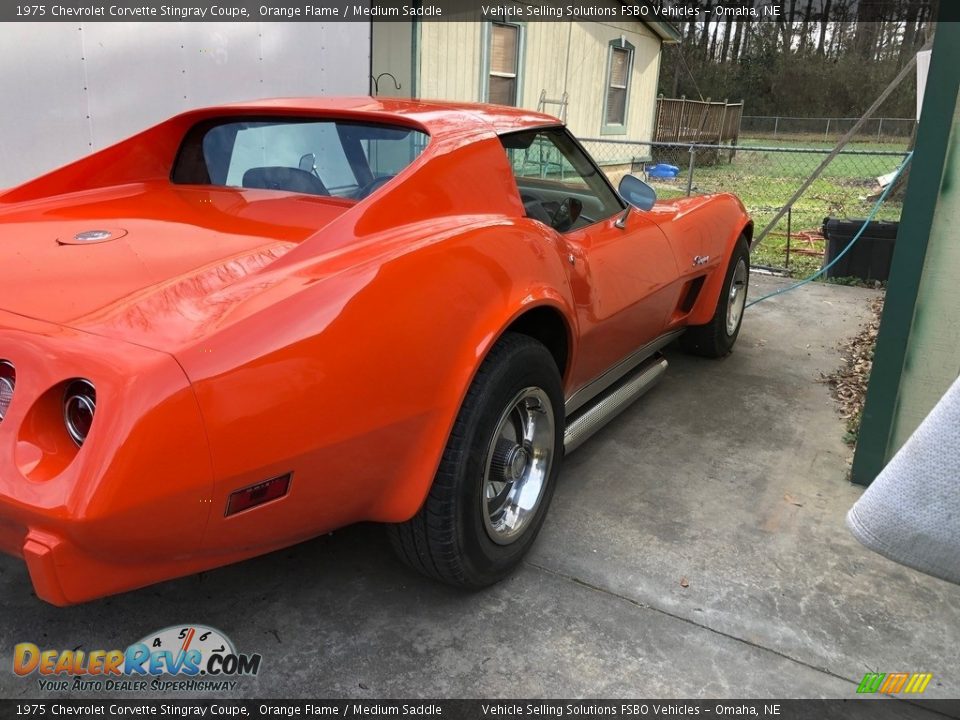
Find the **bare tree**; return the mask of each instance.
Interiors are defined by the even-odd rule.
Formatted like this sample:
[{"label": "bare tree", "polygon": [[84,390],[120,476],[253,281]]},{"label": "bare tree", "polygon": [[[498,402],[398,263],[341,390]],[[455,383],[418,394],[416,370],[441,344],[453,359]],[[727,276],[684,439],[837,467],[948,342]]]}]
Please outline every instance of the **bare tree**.
[{"label": "bare tree", "polygon": [[[746,97],[751,114],[848,117],[861,113],[933,31],[937,0],[723,0],[727,7],[747,8],[774,5],[781,11],[776,21],[750,22],[737,15],[725,18],[711,14],[720,0],[689,0],[698,3],[701,10],[699,22],[683,22],[684,39],[680,48],[665,50],[661,91],[674,97],[703,94],[715,97]],[[884,108],[884,115],[906,117],[914,111],[911,87],[890,98]]]},{"label": "bare tree", "polygon": [[825,46],[829,23],[832,0],[825,0],[823,9],[821,10],[820,21],[820,35],[818,41],[818,46],[817,50],[820,55],[825,55]]},{"label": "bare tree", "polygon": [[717,20],[713,23],[714,27],[708,53],[708,57],[715,62],[717,58],[717,50],[718,32],[721,21]]},{"label": "bare tree", "polygon": [[810,39],[809,36],[810,28],[813,12],[813,0],[807,0],[806,6],[803,15],[800,32],[800,39],[799,52],[803,53],[806,49]]},{"label": "bare tree", "polygon": [[834,58],[838,58],[845,52],[847,38],[851,30],[852,18],[852,13],[851,8],[853,0],[834,0],[833,7],[833,11],[834,21],[832,27],[831,46],[828,55]]},{"label": "bare tree", "polygon": [[898,67],[902,67],[906,63],[913,53],[918,27],[918,20],[921,8],[920,7],[922,0],[907,0],[907,4],[904,19],[904,29],[903,38],[898,59]]},{"label": "bare tree", "polygon": [[[745,22],[743,30],[743,39],[739,57],[745,56],[750,48],[753,29],[753,24],[749,22]],[[753,0],[751,0],[751,5],[752,7]]]},{"label": "bare tree", "polygon": [[[780,13],[778,14],[776,23],[777,25],[778,34],[782,39],[784,51],[789,51],[791,43],[790,40],[790,33],[787,22],[784,4],[785,0],[779,0],[778,5],[780,8]],[[795,0],[791,0],[791,2],[795,2]]]},{"label": "bare tree", "polygon": [[784,39],[784,48],[786,52],[790,52],[793,47],[793,40],[794,28],[796,16],[797,0],[789,0],[789,10],[787,24],[787,33]]},{"label": "bare tree", "polygon": [[702,57],[706,58],[709,57],[709,43],[710,19],[712,12],[713,4],[713,0],[706,0],[704,19],[700,42],[701,49],[700,53]]},{"label": "bare tree", "polygon": [[[730,19],[725,19],[725,25],[722,46],[719,60],[721,64],[726,64],[730,47],[732,27],[733,23]],[[742,2],[738,2],[738,7],[742,7]]]},{"label": "bare tree", "polygon": [[860,0],[857,7],[856,30],[854,41],[854,49],[862,59],[867,60],[875,58],[878,52],[881,23],[889,0]]},{"label": "bare tree", "polygon": [[[748,30],[750,23],[742,20],[737,20],[736,25],[733,42],[732,59],[735,62],[739,62],[742,56],[742,51],[744,43],[744,39],[745,31]],[[750,8],[754,7],[754,0],[746,0],[746,7]]]}]

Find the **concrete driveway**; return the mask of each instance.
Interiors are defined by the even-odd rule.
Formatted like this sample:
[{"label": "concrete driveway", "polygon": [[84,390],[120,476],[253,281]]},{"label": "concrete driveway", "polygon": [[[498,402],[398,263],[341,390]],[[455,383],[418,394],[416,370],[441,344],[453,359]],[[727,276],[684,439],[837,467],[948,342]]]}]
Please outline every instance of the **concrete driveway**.
[{"label": "concrete driveway", "polygon": [[[357,526],[259,559],[86,605],[59,610],[34,599],[23,564],[0,557],[0,653],[11,653],[14,643],[29,641],[46,648],[121,648],[164,626],[195,622],[223,629],[240,651],[263,653],[261,675],[240,682],[232,696],[309,697],[852,697],[864,672],[932,671],[927,697],[960,697],[960,588],[904,568],[865,550],[847,533],[842,518],[861,491],[845,480],[850,452],[841,440],[844,430],[820,376],[840,364],[837,342],[856,333],[873,291],[815,284],[749,309],[736,353],[719,363],[692,358],[669,348],[670,368],[664,381],[567,460],[542,536],[522,568],[509,580],[484,592],[466,595],[415,576],[396,563],[378,526]],[[2,697],[38,697],[37,681],[2,671],[0,685]],[[753,277],[754,297],[784,283],[778,279]]]}]

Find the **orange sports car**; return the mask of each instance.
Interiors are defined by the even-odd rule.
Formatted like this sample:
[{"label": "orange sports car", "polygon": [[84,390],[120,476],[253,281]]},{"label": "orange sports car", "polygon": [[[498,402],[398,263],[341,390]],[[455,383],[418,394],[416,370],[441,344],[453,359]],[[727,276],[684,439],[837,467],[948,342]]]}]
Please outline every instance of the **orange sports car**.
[{"label": "orange sports car", "polygon": [[659,203],[645,182],[626,174],[618,190],[557,119],[515,108],[365,98],[258,101],[188,112],[0,195],[0,548],[25,560],[37,596],[58,606],[76,603],[263,554],[357,521],[383,521],[402,560],[433,578],[471,589],[496,582],[513,568],[532,544],[544,519],[564,456],[657,380],[667,365],[657,351],[675,339],[700,356],[723,357],[737,340],[746,298],[752,225],[740,201],[729,193]]}]

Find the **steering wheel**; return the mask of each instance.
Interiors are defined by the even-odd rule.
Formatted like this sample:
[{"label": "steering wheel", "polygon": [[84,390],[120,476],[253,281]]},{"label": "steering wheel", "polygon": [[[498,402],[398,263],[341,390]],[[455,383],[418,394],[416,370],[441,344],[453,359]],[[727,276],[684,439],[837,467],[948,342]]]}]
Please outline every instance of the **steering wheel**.
[{"label": "steering wheel", "polygon": [[529,193],[521,193],[521,197],[527,217],[537,220],[561,232],[569,230],[577,221],[581,219],[592,225],[597,220],[582,214],[582,204],[577,198],[568,198],[560,203],[554,202],[546,202]]},{"label": "steering wheel", "polygon": [[567,197],[561,202],[551,218],[551,225],[559,232],[564,232],[570,229],[573,225],[581,216],[582,202],[576,198],[572,197]]},{"label": "steering wheel", "polygon": [[395,175],[384,175],[376,178],[358,191],[355,196],[358,199],[362,199],[366,197],[395,177]]},{"label": "steering wheel", "polygon": [[521,199],[527,217],[538,221],[546,225],[551,225],[552,219],[552,213],[539,198],[529,194],[521,193]]}]

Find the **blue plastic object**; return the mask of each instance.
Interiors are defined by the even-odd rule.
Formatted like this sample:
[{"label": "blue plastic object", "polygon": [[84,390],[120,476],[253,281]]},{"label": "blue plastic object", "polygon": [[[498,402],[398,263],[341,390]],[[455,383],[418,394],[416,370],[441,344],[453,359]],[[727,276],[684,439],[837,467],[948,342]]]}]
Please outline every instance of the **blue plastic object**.
[{"label": "blue plastic object", "polygon": [[680,170],[679,167],[662,163],[645,167],[646,174],[650,177],[669,179],[676,178],[679,174]]}]

